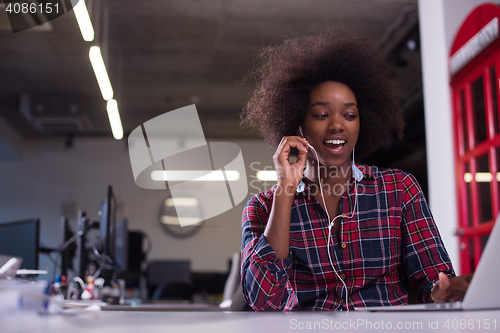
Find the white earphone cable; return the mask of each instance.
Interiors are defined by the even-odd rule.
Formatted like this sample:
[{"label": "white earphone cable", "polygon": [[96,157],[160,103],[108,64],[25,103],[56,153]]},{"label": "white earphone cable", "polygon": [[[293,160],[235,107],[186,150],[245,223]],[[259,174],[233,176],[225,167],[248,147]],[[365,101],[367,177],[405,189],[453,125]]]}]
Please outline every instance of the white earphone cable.
[{"label": "white earphone cable", "polygon": [[[330,263],[336,275],[342,283],[345,290],[346,308],[349,312],[348,299],[348,289],[343,279],[339,275],[332,260],[330,252],[330,248],[329,243],[330,245],[331,230],[334,224],[334,222],[337,218],[342,217],[352,218],[356,209],[358,197],[357,192],[357,182],[355,179],[355,200],[353,209],[350,216],[344,215],[346,214],[341,214],[335,217],[331,221],[328,211],[324,197],[320,175],[320,171],[319,158],[317,153],[313,146],[309,144],[307,144],[313,151],[316,155],[318,174],[319,185],[321,193],[323,203],[329,222],[328,227],[328,231],[327,252]],[[353,165],[354,163],[354,148],[353,150]],[[303,136],[302,130],[300,131]]]}]

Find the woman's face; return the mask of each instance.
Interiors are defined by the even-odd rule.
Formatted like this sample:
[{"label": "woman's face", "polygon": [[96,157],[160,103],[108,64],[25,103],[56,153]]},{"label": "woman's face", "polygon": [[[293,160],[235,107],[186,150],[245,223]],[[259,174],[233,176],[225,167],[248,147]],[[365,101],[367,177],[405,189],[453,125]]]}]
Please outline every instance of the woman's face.
[{"label": "woman's face", "polygon": [[[314,147],[318,155],[320,164],[330,167],[334,166],[341,167],[346,167],[350,166],[352,152],[356,144],[358,137],[360,125],[359,114],[355,95],[349,87],[339,82],[327,81],[320,84],[314,89],[310,93],[308,106],[305,115],[303,124],[304,134],[309,143]],[[309,156],[317,157],[314,153],[310,151]]]}]

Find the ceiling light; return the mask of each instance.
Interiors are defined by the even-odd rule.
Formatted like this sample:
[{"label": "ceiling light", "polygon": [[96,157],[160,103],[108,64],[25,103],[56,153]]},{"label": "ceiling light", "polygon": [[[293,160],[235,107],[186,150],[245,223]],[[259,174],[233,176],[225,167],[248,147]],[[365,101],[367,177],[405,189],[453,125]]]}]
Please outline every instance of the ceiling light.
[{"label": "ceiling light", "polygon": [[77,22],[81,31],[84,40],[89,42],[94,40],[94,31],[90,17],[84,0],[80,0],[73,8]]},{"label": "ceiling light", "polygon": [[117,140],[121,140],[123,137],[123,129],[119,112],[116,100],[112,99],[110,99],[107,103],[107,111],[110,124],[112,131],[113,137]]},{"label": "ceiling light", "polygon": [[[113,98],[113,91],[103,59],[101,53],[99,46],[94,46],[90,48],[89,57],[96,77],[102,94],[103,98],[107,101]],[[80,0],[81,3],[84,0]]]},{"label": "ceiling light", "polygon": [[263,181],[277,181],[277,174],[275,170],[260,170],[262,171],[257,171],[257,172],[256,176],[258,180]]},{"label": "ceiling light", "polygon": [[465,173],[464,176],[464,180],[466,183],[470,183],[471,182],[473,178],[471,173]]},{"label": "ceiling light", "polygon": [[492,174],[487,172],[479,172],[475,174],[475,178],[476,182],[491,182],[493,178]]},{"label": "ceiling light", "polygon": [[417,46],[417,42],[413,39],[409,39],[407,42],[407,46],[408,50],[412,51],[416,50]]},{"label": "ceiling light", "polygon": [[[487,172],[477,172],[474,177],[476,182],[490,182],[493,180],[493,176],[491,173]],[[464,176],[464,180],[467,184],[468,183],[472,182],[473,177],[471,173],[465,173]],[[500,173],[497,173],[497,181],[500,181]]]},{"label": "ceiling light", "polygon": [[235,181],[240,178],[240,173],[235,170],[225,170],[224,172],[221,170],[212,171],[210,170],[171,170],[167,171],[157,170],[151,173],[151,179],[155,181],[227,181]]},{"label": "ceiling light", "polygon": [[174,206],[196,207],[198,207],[199,203],[198,199],[194,198],[186,197],[178,197],[174,198],[169,198],[165,200],[165,205],[169,207]]}]

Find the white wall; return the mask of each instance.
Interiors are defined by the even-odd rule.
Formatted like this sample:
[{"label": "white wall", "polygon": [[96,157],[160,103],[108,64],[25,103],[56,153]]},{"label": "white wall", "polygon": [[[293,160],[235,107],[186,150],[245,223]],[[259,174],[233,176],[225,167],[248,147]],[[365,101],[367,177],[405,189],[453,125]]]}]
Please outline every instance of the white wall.
[{"label": "white wall", "polygon": [[455,36],[460,26],[472,9],[486,1],[476,0],[419,0],[419,14],[422,60],[422,70],[424,90],[424,102],[426,125],[426,134],[429,192],[429,203],[452,261],[456,270],[460,273],[459,258],[459,246],[457,237],[452,235],[453,230],[458,226],[455,180],[455,171],[453,137],[451,97],[449,85],[448,57]]},{"label": "white wall", "polygon": [[[158,220],[160,203],[166,198],[166,193],[161,191],[147,190],[137,187],[134,181],[125,140],[77,138],[72,149],[66,149],[62,140],[42,141],[38,142],[26,141],[21,159],[14,160],[0,159],[0,222],[33,217],[41,217],[41,241],[48,246],[56,246],[60,241],[60,216],[65,212],[69,214],[74,229],[76,225],[77,210],[84,210],[91,219],[97,220],[101,201],[106,197],[107,184],[112,184],[118,203],[118,218],[127,217],[129,221],[129,229],[144,231],[152,238],[153,246],[150,258],[169,258],[190,259],[193,271],[227,272],[228,262],[234,252],[241,249],[241,213],[246,200],[227,212],[206,221],[200,231],[189,239],[177,239],[165,233],[160,226]],[[262,167],[267,165],[272,166],[272,150],[267,149],[261,141],[232,141],[240,146],[247,166],[247,177],[250,182],[256,174],[250,167],[251,162],[260,162]],[[41,255],[40,269],[53,266],[46,256]],[[253,183],[259,185],[260,190],[266,190],[263,183]],[[254,188],[248,188],[253,195],[258,191]]]}]

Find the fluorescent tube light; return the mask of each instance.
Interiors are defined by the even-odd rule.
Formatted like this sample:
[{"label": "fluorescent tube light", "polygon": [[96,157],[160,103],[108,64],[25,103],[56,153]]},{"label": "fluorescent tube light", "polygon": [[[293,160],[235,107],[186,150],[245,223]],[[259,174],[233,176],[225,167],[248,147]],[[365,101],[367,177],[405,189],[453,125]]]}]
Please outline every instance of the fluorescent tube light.
[{"label": "fluorescent tube light", "polygon": [[263,181],[277,181],[277,174],[275,170],[260,170],[262,171],[257,171],[257,172],[256,176],[258,180]]},{"label": "fluorescent tube light", "polygon": [[[114,93],[106,69],[101,53],[100,48],[96,46],[91,46],[89,53],[89,57],[96,77],[104,100],[108,101],[113,98]],[[82,2],[82,0],[79,1]]]},{"label": "fluorescent tube light", "polygon": [[471,173],[465,173],[464,176],[464,180],[467,184],[468,183],[472,182],[473,177]]},{"label": "fluorescent tube light", "polygon": [[[476,182],[490,182],[493,180],[493,176],[491,173],[485,172],[477,172],[474,177]],[[471,173],[465,173],[464,176],[464,180],[467,184],[468,183],[472,182],[473,177]],[[499,183],[500,181],[500,173],[497,173],[496,178]]]},{"label": "fluorescent tube light", "polygon": [[199,203],[198,199],[194,198],[184,197],[178,197],[174,198],[169,198],[165,200],[165,205],[169,207],[174,206],[194,207],[198,207]]},{"label": "fluorescent tube light", "polygon": [[110,99],[107,103],[107,111],[110,124],[112,131],[113,137],[117,140],[121,140],[123,137],[123,129],[119,112],[116,100],[112,99]]},{"label": "fluorescent tube light", "polygon": [[[224,173],[220,170],[213,171],[205,170],[170,170],[168,171],[156,170],[151,172],[151,179],[155,181],[225,181]],[[224,170],[228,181],[237,181],[240,177],[240,173],[235,170]]]},{"label": "fluorescent tube light", "polygon": [[83,38],[85,41],[89,42],[94,40],[94,31],[90,17],[84,0],[80,0],[73,8],[73,10]]},{"label": "fluorescent tube light", "polygon": [[476,182],[491,182],[493,178],[493,176],[491,173],[485,172],[478,172],[477,174],[476,172],[475,178]]}]

